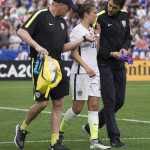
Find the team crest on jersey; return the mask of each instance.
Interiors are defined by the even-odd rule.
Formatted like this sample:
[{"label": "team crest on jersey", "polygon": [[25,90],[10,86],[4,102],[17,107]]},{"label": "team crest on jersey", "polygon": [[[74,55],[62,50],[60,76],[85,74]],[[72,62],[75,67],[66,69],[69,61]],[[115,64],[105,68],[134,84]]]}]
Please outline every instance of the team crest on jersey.
[{"label": "team crest on jersey", "polygon": [[124,20],[122,21],[121,21],[123,26],[126,27],[126,21]]},{"label": "team crest on jersey", "polygon": [[65,25],[62,23],[61,22],[61,26],[63,30],[65,29]]},{"label": "team crest on jersey", "polygon": [[82,93],[84,92],[81,91],[76,92],[78,93],[78,96],[82,96]]}]

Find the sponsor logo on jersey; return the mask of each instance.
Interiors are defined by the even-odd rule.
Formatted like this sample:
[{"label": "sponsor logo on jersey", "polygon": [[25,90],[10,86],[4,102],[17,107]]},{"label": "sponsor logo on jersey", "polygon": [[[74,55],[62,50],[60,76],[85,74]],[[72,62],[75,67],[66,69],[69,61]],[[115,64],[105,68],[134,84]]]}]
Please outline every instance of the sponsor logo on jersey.
[{"label": "sponsor logo on jersey", "polygon": [[83,92],[81,91],[76,92],[78,93],[78,96],[82,96]]},{"label": "sponsor logo on jersey", "polygon": [[108,26],[111,26],[113,24],[108,24]]},{"label": "sponsor logo on jersey", "polygon": [[50,26],[55,25],[50,23],[49,23]]}]

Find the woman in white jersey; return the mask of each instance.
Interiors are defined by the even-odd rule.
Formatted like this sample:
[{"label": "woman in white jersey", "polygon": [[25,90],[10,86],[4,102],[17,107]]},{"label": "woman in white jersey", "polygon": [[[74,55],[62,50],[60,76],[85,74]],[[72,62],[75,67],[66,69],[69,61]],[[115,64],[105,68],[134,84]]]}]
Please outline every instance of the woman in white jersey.
[{"label": "woman in white jersey", "polygon": [[61,124],[60,129],[60,139],[62,139],[64,133],[66,128],[68,127],[73,118],[81,112],[84,106],[85,101],[88,100],[88,122],[90,126],[91,139],[91,143],[90,148],[92,149],[96,148],[107,149],[111,148],[108,146],[104,146],[98,139],[98,122],[99,124],[98,115],[98,109],[100,94],[100,81],[99,72],[97,64],[97,54],[99,47],[99,39],[100,27],[97,23],[97,29],[93,29],[89,26],[94,23],[97,16],[96,13],[96,8],[94,4],[90,3],[84,3],[78,5],[78,9],[77,12],[79,16],[81,19],[81,23],[76,26],[72,31],[70,35],[70,40],[73,41],[87,35],[92,35],[96,37],[97,42],[93,42],[91,43],[85,40],[84,42],[83,42],[77,47],[71,51],[71,53],[75,60],[72,66],[70,80],[72,95],[73,105],[66,113]]}]

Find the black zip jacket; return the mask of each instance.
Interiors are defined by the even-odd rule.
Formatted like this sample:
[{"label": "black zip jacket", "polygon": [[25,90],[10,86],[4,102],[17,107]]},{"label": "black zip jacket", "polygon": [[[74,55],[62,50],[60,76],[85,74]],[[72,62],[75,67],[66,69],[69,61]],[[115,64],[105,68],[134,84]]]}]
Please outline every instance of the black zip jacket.
[{"label": "black zip jacket", "polygon": [[129,49],[132,38],[131,36],[130,29],[129,21],[128,12],[124,10],[119,11],[115,16],[108,16],[107,11],[107,5],[104,10],[97,14],[98,15],[97,22],[100,24],[101,28],[100,47],[99,52],[97,57],[99,66],[103,66],[105,64],[116,70],[125,69],[124,62],[121,62],[121,61],[111,57],[109,57],[111,52],[118,52],[123,48],[127,50]]}]

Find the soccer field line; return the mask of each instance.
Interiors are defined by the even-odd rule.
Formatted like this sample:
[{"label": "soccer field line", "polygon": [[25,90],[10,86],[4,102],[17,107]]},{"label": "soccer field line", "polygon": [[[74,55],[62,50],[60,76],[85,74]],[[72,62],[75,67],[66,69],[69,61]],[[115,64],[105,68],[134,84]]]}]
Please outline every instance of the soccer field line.
[{"label": "soccer field line", "polygon": [[[12,86],[14,87],[6,86],[2,86],[4,87],[0,87],[0,89],[9,89],[7,88],[12,89],[10,88],[15,89],[19,89],[17,88],[21,89],[28,88],[33,88],[33,86]],[[139,85],[125,85],[128,87],[136,87],[134,86],[139,87],[149,87],[150,85],[150,84],[145,85],[141,84]]]},{"label": "soccer field line", "polygon": [[[150,138],[122,138],[120,139],[127,140],[150,140]],[[44,143],[52,141],[50,140],[43,140],[39,141],[24,141],[27,143]],[[88,142],[90,140],[79,139],[81,140],[64,140],[62,141],[71,142],[86,142],[87,141]],[[10,144],[15,142],[13,141],[9,141],[11,142],[0,142],[0,144]],[[105,141],[110,140],[108,139],[102,139],[100,140]]]},{"label": "soccer field line", "polygon": [[[121,119],[117,118],[116,120],[125,121],[131,122],[144,123],[150,124],[150,121],[145,121],[130,119]],[[26,109],[12,108],[4,107],[0,107],[0,109],[8,110],[21,111],[27,112],[30,110]],[[50,111],[42,111],[42,113],[48,114],[52,114],[51,113]],[[87,118],[89,116],[85,115],[78,115],[79,117],[83,117]],[[65,113],[62,114],[65,115]]]}]

